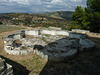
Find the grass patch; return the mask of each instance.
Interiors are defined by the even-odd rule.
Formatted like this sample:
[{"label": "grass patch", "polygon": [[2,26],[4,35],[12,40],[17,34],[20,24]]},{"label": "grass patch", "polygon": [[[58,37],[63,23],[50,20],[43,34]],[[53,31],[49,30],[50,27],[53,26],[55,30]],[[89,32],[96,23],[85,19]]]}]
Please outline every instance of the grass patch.
[{"label": "grass patch", "polygon": [[10,26],[0,25],[0,33],[10,31],[17,30],[26,29],[21,27],[16,27]]},{"label": "grass patch", "polygon": [[34,70],[38,72],[39,73],[41,71],[45,64],[44,64],[42,60],[41,62],[41,57],[40,57],[36,55],[34,55],[33,58],[32,58],[25,60],[21,60],[17,61],[17,62],[25,67],[27,68],[25,69],[28,69],[30,71]]}]

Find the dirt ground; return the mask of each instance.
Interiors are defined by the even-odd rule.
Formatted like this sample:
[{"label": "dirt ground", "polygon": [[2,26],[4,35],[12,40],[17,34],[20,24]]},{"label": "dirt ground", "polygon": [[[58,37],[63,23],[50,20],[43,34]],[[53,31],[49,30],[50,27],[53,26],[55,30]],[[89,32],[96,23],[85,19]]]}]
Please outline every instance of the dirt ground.
[{"label": "dirt ground", "polygon": [[78,54],[74,58],[69,60],[65,62],[50,62],[48,61],[42,70],[39,75],[100,75],[100,38],[89,37],[89,39],[93,40],[96,44],[96,46],[93,50],[82,52],[78,52]]},{"label": "dirt ground", "polygon": [[[100,75],[100,38],[96,38],[92,36],[93,37],[89,37],[89,39],[93,40],[96,44],[96,47],[92,50],[91,51],[79,52],[78,53],[74,58],[69,60],[65,62],[52,62],[46,61],[42,59],[40,59],[43,67],[40,71],[40,68],[37,72],[37,70],[35,70],[34,65],[31,70],[26,68],[27,67],[17,62],[18,61],[24,60],[28,60],[34,57],[36,55],[26,55],[20,56],[10,55],[6,53],[3,47],[3,43],[4,45],[2,38],[2,36],[6,35],[6,34],[15,32],[16,31],[12,31],[10,32],[6,32],[0,33],[0,57],[1,57],[5,59],[7,63],[11,64],[14,68],[14,75]],[[28,65],[30,65],[31,62],[30,61]]]}]

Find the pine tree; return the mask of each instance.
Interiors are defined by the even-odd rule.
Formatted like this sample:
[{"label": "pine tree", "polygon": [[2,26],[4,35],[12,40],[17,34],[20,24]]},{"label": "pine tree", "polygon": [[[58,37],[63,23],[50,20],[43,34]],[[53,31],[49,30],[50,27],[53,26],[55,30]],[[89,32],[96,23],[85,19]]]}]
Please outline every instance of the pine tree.
[{"label": "pine tree", "polygon": [[[85,19],[85,13],[84,10],[81,8],[81,6],[77,6],[77,8],[75,8],[75,12],[72,15],[71,17],[72,17],[72,22],[71,22],[71,26],[74,26],[72,28],[85,28],[83,24],[84,24],[85,20],[84,19]],[[73,25],[74,24],[74,25]],[[76,25],[76,26],[75,26]]]},{"label": "pine tree", "polygon": [[87,0],[87,7],[85,8],[86,16],[86,21],[90,23],[88,25],[90,30],[94,32],[100,32],[100,0]]},{"label": "pine tree", "polygon": [[74,27],[75,28],[79,27],[83,29],[87,29],[94,32],[100,32],[100,0],[87,0],[87,6],[84,10],[79,6],[77,6],[76,10],[75,8],[75,13],[72,14],[72,20],[71,24],[78,25],[76,26],[71,25],[72,29]]}]

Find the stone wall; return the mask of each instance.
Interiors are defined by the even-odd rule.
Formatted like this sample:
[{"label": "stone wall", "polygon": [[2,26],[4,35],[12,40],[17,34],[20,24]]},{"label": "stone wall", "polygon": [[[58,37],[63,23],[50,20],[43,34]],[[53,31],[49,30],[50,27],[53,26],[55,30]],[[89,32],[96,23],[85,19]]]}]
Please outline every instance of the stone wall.
[{"label": "stone wall", "polygon": [[63,55],[61,54],[59,54],[63,56],[54,55],[56,56],[50,56],[48,52],[41,51],[37,50],[34,50],[34,53],[38,55],[44,59],[50,61],[66,61],[77,54],[77,49],[73,49],[68,52],[66,53],[63,53]]},{"label": "stone wall", "polygon": [[41,30],[41,32],[40,30],[41,34],[45,34],[52,35],[56,35],[56,31],[54,30]]},{"label": "stone wall", "polygon": [[58,30],[41,30],[40,33],[42,34],[55,35],[60,35],[69,36],[69,32],[68,31]]},{"label": "stone wall", "polygon": [[[44,29],[46,30],[41,29],[43,30],[33,30],[17,31],[16,33],[10,34],[7,35],[2,37],[4,41],[4,48],[7,53],[14,55],[27,55],[32,53],[33,55],[33,53],[38,55],[44,59],[51,61],[67,61],[67,59],[71,59],[70,58],[75,56],[76,55],[78,51],[86,51],[90,50],[94,47],[95,47],[96,44],[92,41],[87,38],[89,36],[85,34],[91,34],[90,33],[92,32],[85,30],[72,30],[72,32],[71,31],[55,30],[50,30],[50,29],[48,30]],[[63,53],[58,52],[58,55],[57,53],[55,54],[56,53],[51,54],[51,53],[45,50],[50,49],[47,44],[44,48],[45,49],[39,50],[35,49],[31,50],[14,50],[12,45],[7,44],[9,43],[13,43],[14,40],[15,42],[15,40],[24,38],[25,35],[30,35],[38,37],[39,35],[43,35],[41,34],[56,35],[54,36],[59,35],[63,35],[68,37],[68,39],[71,39],[72,43],[71,45],[69,45],[70,42],[68,42],[68,47],[68,51]],[[0,60],[0,75],[13,75],[13,71],[12,66],[8,64],[4,61]],[[57,43],[60,44],[60,45],[58,45],[56,50],[60,49],[59,48],[59,46],[65,44],[63,45],[67,45],[64,43],[62,44],[61,42],[65,42],[65,40],[63,40]],[[60,46],[63,48],[66,46]],[[73,33],[74,32],[79,32],[77,33]],[[56,44],[58,40],[59,41],[58,39],[56,42]],[[74,43],[75,41],[75,44],[72,44]],[[84,33],[84,34],[80,34],[83,33]]]},{"label": "stone wall", "polygon": [[13,47],[4,45],[4,48],[6,52],[12,55],[24,55],[33,54],[35,52],[32,50],[16,50],[12,49],[14,50],[10,49]]},{"label": "stone wall", "polygon": [[90,31],[86,30],[76,29],[72,29],[73,32],[82,33],[87,34],[85,33],[90,33]]},{"label": "stone wall", "polygon": [[39,30],[26,30],[25,33],[25,35],[29,35],[38,36],[39,34]]},{"label": "stone wall", "polygon": [[72,29],[72,32],[81,33],[86,34],[91,37],[95,37],[100,38],[100,33],[94,33],[87,30],[76,29]]},{"label": "stone wall", "polygon": [[62,30],[62,28],[54,27],[49,27],[49,29],[58,30]]},{"label": "stone wall", "polygon": [[[74,45],[72,45],[69,47],[78,48],[79,51],[90,50],[94,47],[95,47],[96,44],[92,41],[88,39],[87,40],[88,35],[79,33],[74,33],[70,31],[58,30],[49,30],[51,29],[48,30],[44,29],[46,30],[41,29],[43,30],[30,30],[20,31],[16,33],[10,34],[6,36],[3,37],[4,43],[5,43],[4,48],[7,53],[14,55],[27,55],[33,53],[35,53],[43,58],[47,60],[53,60],[51,61],[57,60],[57,61],[61,59],[61,57],[57,57],[53,56],[53,57],[48,55],[48,53],[43,51],[35,50],[34,49],[29,51],[30,50],[19,50],[21,49],[17,50],[15,50],[11,47],[13,46],[11,44],[9,47],[8,42],[11,43],[15,40],[17,39],[21,39],[25,37],[22,36],[29,35],[30,35],[38,37],[39,36],[40,38],[40,34],[42,37],[42,34],[55,35],[55,36],[58,35],[63,35],[67,38],[74,39],[78,39],[79,40],[78,44]],[[67,54],[66,52],[63,56],[65,57],[61,60],[66,60],[64,59],[70,57],[76,54],[77,54],[77,49],[73,51],[74,50],[70,50]],[[90,31],[85,31],[82,33],[87,33]],[[75,51],[75,54],[73,52]],[[61,41],[64,42],[66,41]]]},{"label": "stone wall", "polygon": [[7,63],[6,63],[4,59],[0,58],[0,75],[13,75],[13,69],[11,65]]}]

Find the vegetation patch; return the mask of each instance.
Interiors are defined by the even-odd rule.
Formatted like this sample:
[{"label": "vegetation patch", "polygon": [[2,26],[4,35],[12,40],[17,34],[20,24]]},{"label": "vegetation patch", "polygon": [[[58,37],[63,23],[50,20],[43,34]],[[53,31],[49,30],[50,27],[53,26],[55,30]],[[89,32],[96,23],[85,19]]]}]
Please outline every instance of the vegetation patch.
[{"label": "vegetation patch", "polygon": [[87,0],[87,7],[84,8],[84,10],[81,6],[77,6],[77,8],[75,8],[75,11],[72,15],[72,20],[70,24],[70,29],[74,29],[72,28],[77,29],[82,29],[89,30],[93,32],[100,32],[100,8],[99,10],[100,6],[100,0]]},{"label": "vegetation patch", "polygon": [[40,57],[36,55],[35,54],[32,58],[25,60],[18,60],[17,62],[25,67],[26,67],[26,69],[30,70],[28,71],[36,70],[37,72],[41,71],[45,64],[43,64],[42,60],[41,62],[41,57]]},{"label": "vegetation patch", "polygon": [[19,30],[24,29],[26,28],[17,27],[11,26],[0,25],[0,33],[3,32],[11,31],[15,30]]}]

